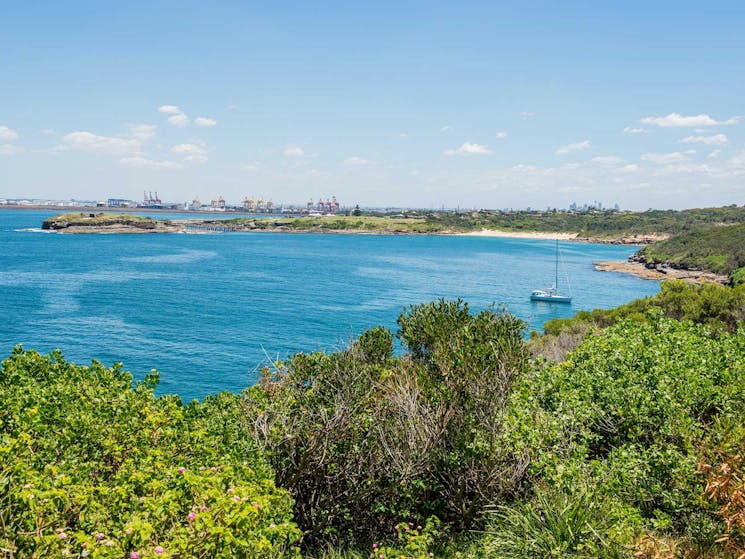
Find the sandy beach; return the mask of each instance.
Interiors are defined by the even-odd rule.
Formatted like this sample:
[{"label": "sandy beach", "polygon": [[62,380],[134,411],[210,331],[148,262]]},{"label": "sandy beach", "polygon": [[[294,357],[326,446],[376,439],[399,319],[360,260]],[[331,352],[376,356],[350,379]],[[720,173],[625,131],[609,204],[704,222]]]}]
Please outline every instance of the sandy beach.
[{"label": "sandy beach", "polygon": [[469,236],[496,237],[532,239],[555,240],[573,240],[578,237],[578,233],[562,233],[540,232],[524,232],[504,231],[489,229],[481,229],[480,231],[476,231],[465,233],[461,233],[458,235]]}]

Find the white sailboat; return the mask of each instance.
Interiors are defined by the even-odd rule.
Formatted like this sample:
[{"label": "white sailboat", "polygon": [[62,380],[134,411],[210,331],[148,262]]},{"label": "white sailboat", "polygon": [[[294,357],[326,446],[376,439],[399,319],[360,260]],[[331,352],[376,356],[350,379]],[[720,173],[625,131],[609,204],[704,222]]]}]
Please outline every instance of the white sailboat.
[{"label": "white sailboat", "polygon": [[557,238],[556,243],[555,275],[555,278],[552,288],[539,289],[532,292],[530,298],[533,301],[540,301],[562,303],[571,303],[572,299],[571,295],[563,295],[558,292],[558,280],[559,258],[559,243]]}]

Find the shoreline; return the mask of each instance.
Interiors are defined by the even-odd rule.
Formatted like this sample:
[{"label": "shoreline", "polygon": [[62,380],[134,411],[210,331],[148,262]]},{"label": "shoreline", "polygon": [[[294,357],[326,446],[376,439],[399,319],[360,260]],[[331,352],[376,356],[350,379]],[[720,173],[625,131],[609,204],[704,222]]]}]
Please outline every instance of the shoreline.
[{"label": "shoreline", "polygon": [[723,285],[729,284],[729,277],[724,275],[698,270],[684,270],[662,266],[658,266],[654,268],[648,268],[644,263],[627,261],[607,261],[594,263],[595,270],[601,272],[612,272],[633,275],[642,279],[657,281],[668,280],[682,280],[687,282],[700,284],[705,283],[717,283]]}]

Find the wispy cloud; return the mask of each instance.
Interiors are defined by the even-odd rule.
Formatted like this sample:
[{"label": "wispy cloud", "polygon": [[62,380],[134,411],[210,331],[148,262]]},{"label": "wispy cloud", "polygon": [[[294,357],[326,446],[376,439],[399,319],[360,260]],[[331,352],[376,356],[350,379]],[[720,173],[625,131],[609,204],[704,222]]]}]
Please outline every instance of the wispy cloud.
[{"label": "wispy cloud", "polygon": [[344,164],[348,166],[366,166],[371,164],[371,161],[362,157],[356,156],[352,156],[344,159]]},{"label": "wispy cloud", "polygon": [[206,117],[198,117],[194,119],[194,124],[199,127],[213,127],[217,125],[217,121],[214,119]]},{"label": "wispy cloud", "polygon": [[689,136],[678,141],[680,142],[678,143],[689,144],[722,145],[726,144],[729,141],[727,136],[724,134],[715,134],[717,135],[705,136]]},{"label": "wispy cloud", "polygon": [[586,140],[580,142],[572,143],[561,147],[557,149],[555,153],[558,155],[565,155],[571,153],[588,149],[591,145],[590,141]]},{"label": "wispy cloud", "polygon": [[520,116],[526,118],[531,118],[535,116],[535,114],[534,112],[524,111],[520,113]]},{"label": "wispy cloud", "polygon": [[623,158],[616,156],[598,156],[591,159],[592,162],[601,165],[617,165],[623,163]]},{"label": "wispy cloud", "polygon": [[504,131],[500,131],[496,133],[495,136],[498,139],[503,139],[508,137],[508,133]]},{"label": "wispy cloud", "polygon": [[23,152],[24,149],[13,144],[5,143],[7,144],[0,144],[0,155],[5,156],[11,156],[16,155]]},{"label": "wispy cloud", "polygon": [[459,148],[446,150],[444,155],[459,155],[463,156],[474,155],[489,155],[493,153],[488,147],[488,146],[476,143],[464,142]]},{"label": "wispy cloud", "polygon": [[298,158],[304,156],[305,152],[301,147],[289,145],[283,150],[283,155],[288,158]]},{"label": "wispy cloud", "polygon": [[624,133],[631,134],[642,134],[647,132],[647,130],[643,128],[627,126],[623,130]]},{"label": "wispy cloud", "polygon": [[646,153],[641,155],[641,160],[650,162],[661,165],[666,165],[688,161],[689,159],[688,153],[676,152],[670,153]]},{"label": "wispy cloud", "polygon": [[178,114],[182,113],[182,112],[178,106],[172,105],[163,105],[158,108],[158,112],[162,113],[163,114]]},{"label": "wispy cloud", "polygon": [[14,130],[6,126],[0,126],[0,141],[9,142],[16,141],[19,137],[18,133]]},{"label": "wispy cloud", "polygon": [[67,151],[71,150],[105,154],[114,156],[135,155],[139,155],[143,141],[135,137],[116,137],[99,135],[86,131],[77,131],[65,135],[61,138],[61,142],[55,149],[55,151]]},{"label": "wispy cloud", "polygon": [[174,114],[168,118],[168,122],[174,126],[181,128],[186,127],[189,125],[190,120],[188,116],[182,113],[180,114]]},{"label": "wispy cloud", "polygon": [[442,132],[446,132],[451,130],[451,126],[449,125],[443,125],[440,129]]},{"label": "wispy cloud", "polygon": [[145,157],[129,157],[120,159],[120,164],[127,167],[136,168],[159,169],[177,169],[183,166],[179,163],[174,161],[164,160],[152,160]]},{"label": "wispy cloud", "polygon": [[187,143],[186,143],[173,146],[170,151],[174,154],[181,156],[183,161],[186,163],[203,163],[207,161],[207,155],[208,151],[205,144]]},{"label": "wispy cloud", "polygon": [[641,118],[640,123],[655,125],[661,127],[705,127],[721,125],[732,125],[736,124],[741,120],[741,116],[734,116],[728,119],[721,121],[716,120],[707,114],[701,114],[693,116],[684,116],[678,113],[672,113],[668,115],[660,117],[651,117]]}]

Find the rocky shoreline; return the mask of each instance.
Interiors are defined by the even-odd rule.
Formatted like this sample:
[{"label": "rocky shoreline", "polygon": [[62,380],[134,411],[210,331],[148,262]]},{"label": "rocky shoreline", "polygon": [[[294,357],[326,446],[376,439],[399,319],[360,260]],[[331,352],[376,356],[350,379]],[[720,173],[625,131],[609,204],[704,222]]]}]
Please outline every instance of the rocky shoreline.
[{"label": "rocky shoreline", "polygon": [[683,280],[692,283],[715,283],[727,285],[731,282],[728,276],[700,270],[686,270],[674,268],[660,264],[655,265],[647,264],[634,255],[627,261],[594,262],[595,271],[624,273],[633,275],[640,278],[658,281],[667,280]]}]

